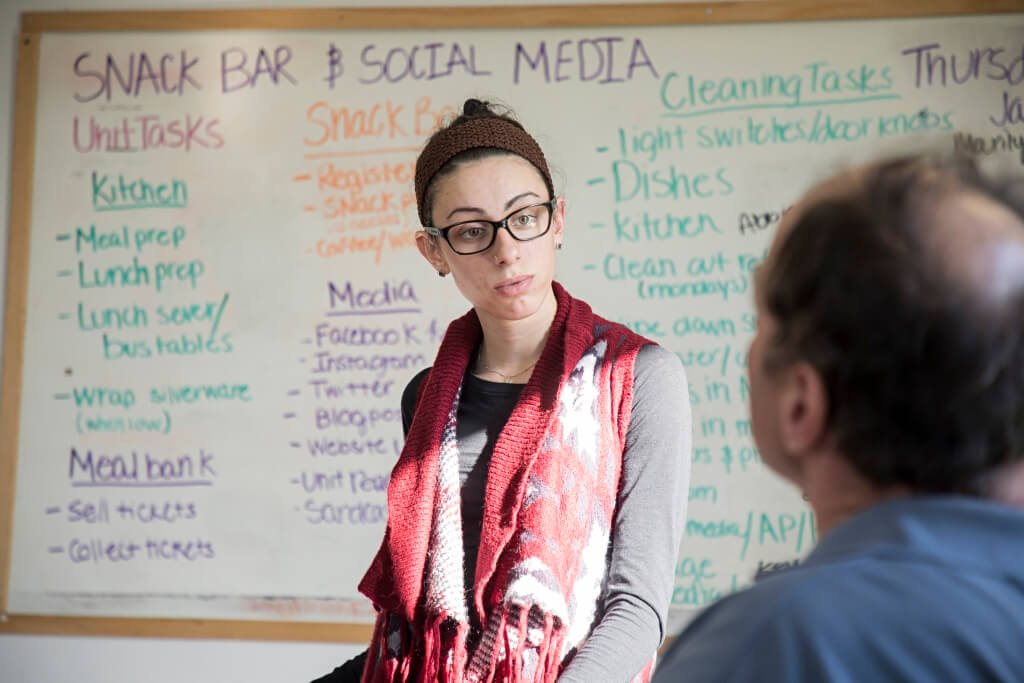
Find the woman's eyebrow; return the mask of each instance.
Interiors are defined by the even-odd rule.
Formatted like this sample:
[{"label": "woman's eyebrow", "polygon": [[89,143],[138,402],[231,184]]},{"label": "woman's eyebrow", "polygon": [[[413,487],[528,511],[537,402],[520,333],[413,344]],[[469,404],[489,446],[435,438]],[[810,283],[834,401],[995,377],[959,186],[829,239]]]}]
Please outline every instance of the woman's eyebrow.
[{"label": "woman's eyebrow", "polygon": [[474,207],[455,207],[447,216],[448,219],[452,218],[456,214],[461,212],[480,213],[484,213],[484,210],[482,208]]},{"label": "woman's eyebrow", "polygon": [[[508,200],[505,205],[505,210],[509,210],[514,204],[527,197],[531,197],[540,198],[534,191],[526,191],[515,196]],[[479,214],[487,213],[482,208],[469,206],[454,208],[447,216],[449,219],[459,212],[467,212]]]},{"label": "woman's eyebrow", "polygon": [[507,202],[506,201],[505,210],[509,210],[513,205],[522,199],[530,196],[535,197],[539,199],[539,195],[531,191],[527,191],[520,194],[512,198]]}]

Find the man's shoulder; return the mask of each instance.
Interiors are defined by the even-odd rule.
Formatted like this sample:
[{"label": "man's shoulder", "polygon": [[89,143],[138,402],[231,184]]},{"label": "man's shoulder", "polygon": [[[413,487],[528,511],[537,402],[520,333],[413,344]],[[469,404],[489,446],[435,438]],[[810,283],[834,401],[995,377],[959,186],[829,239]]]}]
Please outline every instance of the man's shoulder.
[{"label": "man's shoulder", "polygon": [[1024,655],[1006,646],[1024,635],[1024,590],[1004,577],[959,571],[943,564],[939,557],[916,554],[898,546],[879,545],[824,562],[814,561],[772,574],[747,589],[726,597],[708,608],[677,637],[659,668],[658,683],[681,680],[722,681],[759,681],[768,670],[776,680],[876,680],[881,671],[900,672],[904,680],[941,680],[940,671],[959,671],[969,680],[976,662],[1011,668],[1024,665]]},{"label": "man's shoulder", "polygon": [[765,578],[748,588],[724,597],[698,615],[676,638],[658,668],[658,681],[671,681],[688,679],[706,681],[723,680],[726,670],[734,674],[738,661],[748,661],[767,641],[782,638],[782,631],[791,632],[784,638],[791,639],[796,632],[804,631],[803,625],[819,619],[823,604],[829,593],[827,581],[816,568],[793,568]]},{"label": "man's shoulder", "polygon": [[748,588],[725,597],[705,610],[676,638],[659,667],[659,681],[694,680],[708,681],[759,680],[760,669],[791,673],[797,681],[810,670],[820,671],[828,665],[818,659],[837,655],[852,632],[864,633],[886,619],[877,606],[886,604],[884,589],[871,591],[871,577],[878,562],[868,555],[826,565],[800,565],[772,573]]}]

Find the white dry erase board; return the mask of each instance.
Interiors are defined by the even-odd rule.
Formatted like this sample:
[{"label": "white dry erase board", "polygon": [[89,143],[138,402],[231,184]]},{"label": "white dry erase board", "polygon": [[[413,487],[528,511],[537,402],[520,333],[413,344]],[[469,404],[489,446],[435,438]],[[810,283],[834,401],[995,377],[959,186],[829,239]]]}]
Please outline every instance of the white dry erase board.
[{"label": "white dry erase board", "polygon": [[507,102],[546,150],[568,209],[566,247],[559,255],[558,277],[573,293],[677,353],[689,372],[695,442],[687,529],[679,553],[672,623],[751,580],[760,567],[801,559],[816,541],[812,516],[798,494],[766,471],[752,442],[746,409],[745,350],[754,328],[750,278],[781,214],[809,184],[849,163],[924,146],[970,152],[1019,168],[1024,140],[1024,18],[1016,1],[776,2],[580,7],[26,14],[20,42],[4,348],[0,581],[5,631],[302,639],[366,640],[373,611],[355,588],[384,531],[386,481],[401,444],[399,397],[406,380],[430,362],[446,323],[467,308],[450,281],[437,278],[413,246],[417,224],[411,181],[416,152],[437,123],[470,95]]}]

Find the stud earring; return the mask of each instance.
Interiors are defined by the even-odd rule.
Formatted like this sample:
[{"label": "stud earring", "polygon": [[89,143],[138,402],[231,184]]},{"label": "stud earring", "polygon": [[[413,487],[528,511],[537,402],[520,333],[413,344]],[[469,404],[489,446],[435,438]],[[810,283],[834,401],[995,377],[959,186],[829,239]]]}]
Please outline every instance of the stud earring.
[{"label": "stud earring", "polygon": [[561,250],[563,245],[561,244],[563,243],[557,243],[556,245],[556,249],[559,250]]},{"label": "stud earring", "polygon": [[447,274],[443,272],[439,270],[438,269],[437,273],[439,277],[444,278],[446,275]]}]

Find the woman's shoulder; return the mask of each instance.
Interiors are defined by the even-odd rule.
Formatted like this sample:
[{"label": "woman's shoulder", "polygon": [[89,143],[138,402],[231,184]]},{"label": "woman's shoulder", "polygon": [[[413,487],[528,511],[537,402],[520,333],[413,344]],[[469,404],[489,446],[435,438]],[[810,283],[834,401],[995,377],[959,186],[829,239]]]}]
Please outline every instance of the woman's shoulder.
[{"label": "woman's shoulder", "polygon": [[403,411],[411,414],[415,406],[416,401],[419,388],[431,368],[428,366],[412,377],[406,385],[403,391],[401,399],[401,404]]},{"label": "woman's shoulder", "polygon": [[627,326],[596,315],[597,321],[597,336],[601,337],[610,334],[623,334],[629,340],[624,347],[636,349],[633,371],[634,391],[645,391],[648,387],[653,391],[671,390],[673,384],[685,389],[687,380],[680,356],[655,342],[635,332]]},{"label": "woman's shoulder", "polygon": [[685,378],[685,371],[681,361],[677,354],[655,343],[650,343],[642,346],[638,351],[634,367],[634,379],[642,377],[647,378],[655,375],[666,374],[672,379]]},{"label": "woman's shoulder", "polygon": [[686,370],[677,354],[659,345],[651,343],[643,346],[639,349],[635,360],[633,374],[634,396],[639,399],[652,395],[670,396],[679,393],[688,395]]}]

